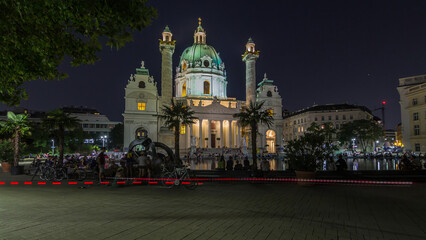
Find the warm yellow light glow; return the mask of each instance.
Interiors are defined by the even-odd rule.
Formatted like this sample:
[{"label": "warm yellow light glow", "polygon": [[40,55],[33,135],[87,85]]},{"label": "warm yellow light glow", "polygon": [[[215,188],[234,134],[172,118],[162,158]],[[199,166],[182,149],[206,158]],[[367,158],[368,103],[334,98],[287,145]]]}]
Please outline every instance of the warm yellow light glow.
[{"label": "warm yellow light glow", "polygon": [[268,109],[267,111],[269,115],[269,116],[273,116],[274,112],[273,109]]},{"label": "warm yellow light glow", "polygon": [[186,130],[185,132],[186,129],[186,126],[185,125],[181,125],[180,134],[185,134]]},{"label": "warm yellow light glow", "polygon": [[146,109],[146,103],[138,103],[138,110],[143,111],[147,110]]},{"label": "warm yellow light glow", "polygon": [[183,85],[182,90],[182,97],[185,97],[186,95],[186,81]]}]

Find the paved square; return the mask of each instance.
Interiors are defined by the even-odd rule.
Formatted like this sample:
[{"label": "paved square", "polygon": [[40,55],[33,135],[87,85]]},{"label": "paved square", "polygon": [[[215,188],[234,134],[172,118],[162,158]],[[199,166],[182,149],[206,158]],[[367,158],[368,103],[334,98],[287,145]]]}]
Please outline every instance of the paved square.
[{"label": "paved square", "polygon": [[6,185],[0,186],[0,239],[237,239],[384,239],[388,240],[395,239],[426,239],[426,185],[401,186],[317,185],[313,187],[304,187],[293,184],[250,184],[246,183],[230,184],[217,184],[207,183],[193,191],[184,189],[166,189],[159,186],[129,186],[118,188],[96,185],[81,189],[77,186],[46,186]]}]

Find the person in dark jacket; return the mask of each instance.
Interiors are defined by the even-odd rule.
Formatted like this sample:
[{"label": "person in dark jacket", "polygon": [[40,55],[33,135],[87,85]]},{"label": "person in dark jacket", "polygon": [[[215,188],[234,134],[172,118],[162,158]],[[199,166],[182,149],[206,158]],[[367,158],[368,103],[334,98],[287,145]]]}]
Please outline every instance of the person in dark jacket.
[{"label": "person in dark jacket", "polygon": [[230,156],[228,162],[227,160],[226,169],[228,171],[232,171],[234,166],[234,164],[232,156]]},{"label": "person in dark jacket", "polygon": [[244,162],[244,170],[250,170],[250,163],[247,156],[244,158],[243,164]]},{"label": "person in dark jacket", "polygon": [[342,171],[347,170],[347,164],[345,160],[343,159],[342,155],[339,155],[338,160],[336,162],[336,166],[338,171]]}]

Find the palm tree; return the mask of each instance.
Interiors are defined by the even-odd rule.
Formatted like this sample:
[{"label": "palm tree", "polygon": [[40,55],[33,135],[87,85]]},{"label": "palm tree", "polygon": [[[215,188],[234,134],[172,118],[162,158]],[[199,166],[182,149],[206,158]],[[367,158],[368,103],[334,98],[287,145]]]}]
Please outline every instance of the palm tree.
[{"label": "palm tree", "polygon": [[16,115],[12,112],[8,112],[7,115],[7,120],[3,122],[0,122],[1,130],[1,131],[7,133],[12,133],[12,139],[14,150],[14,166],[18,166],[19,162],[20,154],[19,156],[20,151],[20,147],[21,139],[24,135],[30,134],[30,128],[28,120],[28,115],[22,114],[18,114]]},{"label": "palm tree", "polygon": [[64,152],[64,148],[65,130],[71,130],[80,127],[80,119],[79,121],[76,117],[72,117],[69,113],[62,112],[64,111],[60,109],[49,112],[45,119],[43,119],[43,124],[47,127],[53,131],[53,133],[58,140],[59,156],[59,160],[61,161],[63,160]]},{"label": "palm tree", "polygon": [[193,124],[194,120],[199,118],[193,116],[195,112],[190,110],[189,106],[184,105],[184,103],[179,101],[175,103],[172,99],[171,101],[171,106],[164,105],[161,109],[161,115],[157,115],[159,118],[164,120],[165,126],[174,131],[175,149],[175,155],[176,163],[180,164],[181,163],[180,159],[179,148],[180,147],[179,142],[179,137],[181,126],[185,126]]},{"label": "palm tree", "polygon": [[250,127],[251,131],[251,143],[253,163],[253,169],[256,170],[257,168],[257,157],[256,148],[257,150],[256,144],[258,129],[258,124],[264,124],[268,126],[269,129],[273,123],[273,118],[269,112],[265,110],[261,110],[263,106],[264,102],[257,103],[250,102],[249,106],[243,106],[240,113],[234,114],[233,117],[238,118],[240,123],[242,127]]}]

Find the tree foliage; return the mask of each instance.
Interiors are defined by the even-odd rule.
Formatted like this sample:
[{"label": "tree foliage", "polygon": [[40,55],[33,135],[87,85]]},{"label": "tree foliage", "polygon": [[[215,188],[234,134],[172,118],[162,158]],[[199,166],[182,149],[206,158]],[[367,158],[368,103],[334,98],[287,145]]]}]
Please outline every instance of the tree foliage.
[{"label": "tree foliage", "polygon": [[264,102],[255,102],[257,103],[250,102],[249,106],[243,106],[239,113],[233,115],[233,117],[238,118],[240,123],[242,127],[250,127],[251,133],[251,143],[253,163],[253,168],[257,170],[257,138],[258,128],[259,124],[263,124],[268,126],[269,129],[273,123],[273,118],[268,111],[262,109]]},{"label": "tree foliage", "polygon": [[289,160],[290,168],[301,171],[315,171],[320,163],[321,163],[326,159],[336,150],[337,150],[337,146],[333,142],[333,136],[336,132],[331,123],[326,123],[320,126],[315,123],[313,123],[306,131],[304,135],[297,139],[289,141],[287,145],[285,150],[286,156]]},{"label": "tree foliage", "polygon": [[161,109],[161,115],[157,115],[160,119],[164,120],[164,125],[170,129],[174,131],[175,153],[175,158],[178,164],[180,161],[180,155],[179,150],[180,146],[179,141],[179,136],[181,128],[181,125],[187,126],[193,123],[198,117],[192,116],[196,113],[193,111],[181,101],[173,102],[175,101],[171,100],[171,106],[163,105]]},{"label": "tree foliage", "polygon": [[43,121],[44,126],[50,130],[58,141],[59,155],[59,160],[62,161],[64,156],[65,136],[65,131],[73,130],[81,127],[80,122],[77,118],[72,116],[68,113],[62,112],[64,111],[59,109],[49,112],[47,116]]},{"label": "tree foliage", "polygon": [[133,39],[132,32],[141,30],[150,24],[157,14],[155,9],[147,5],[147,0],[128,0],[124,1],[110,0],[69,0],[65,1],[47,0],[0,0],[0,82],[2,86],[0,90],[0,101],[12,105],[18,104],[21,99],[26,98],[27,94],[23,86],[24,82],[40,79],[49,80],[62,79],[68,76],[57,68],[64,62],[70,62],[73,67],[83,64],[92,64],[100,59],[96,54],[102,49],[103,42],[107,45],[118,49]]},{"label": "tree foliage", "polygon": [[30,126],[28,120],[28,115],[22,114],[18,114],[16,115],[12,112],[8,112],[7,115],[7,120],[2,122],[1,123],[0,121],[1,131],[8,134],[11,134],[14,152],[14,166],[18,166],[19,165],[21,141],[22,137],[32,133],[30,131]]},{"label": "tree foliage", "polygon": [[121,123],[117,124],[116,124],[110,133],[112,147],[116,148],[123,149],[124,139],[124,125]]},{"label": "tree foliage", "polygon": [[373,120],[359,119],[361,120],[356,120],[343,124],[338,135],[339,141],[346,143],[351,143],[353,138],[357,140],[362,149],[363,153],[366,153],[367,147],[371,145],[374,141],[382,137],[383,137],[383,129],[381,125],[377,124],[377,122]]}]

